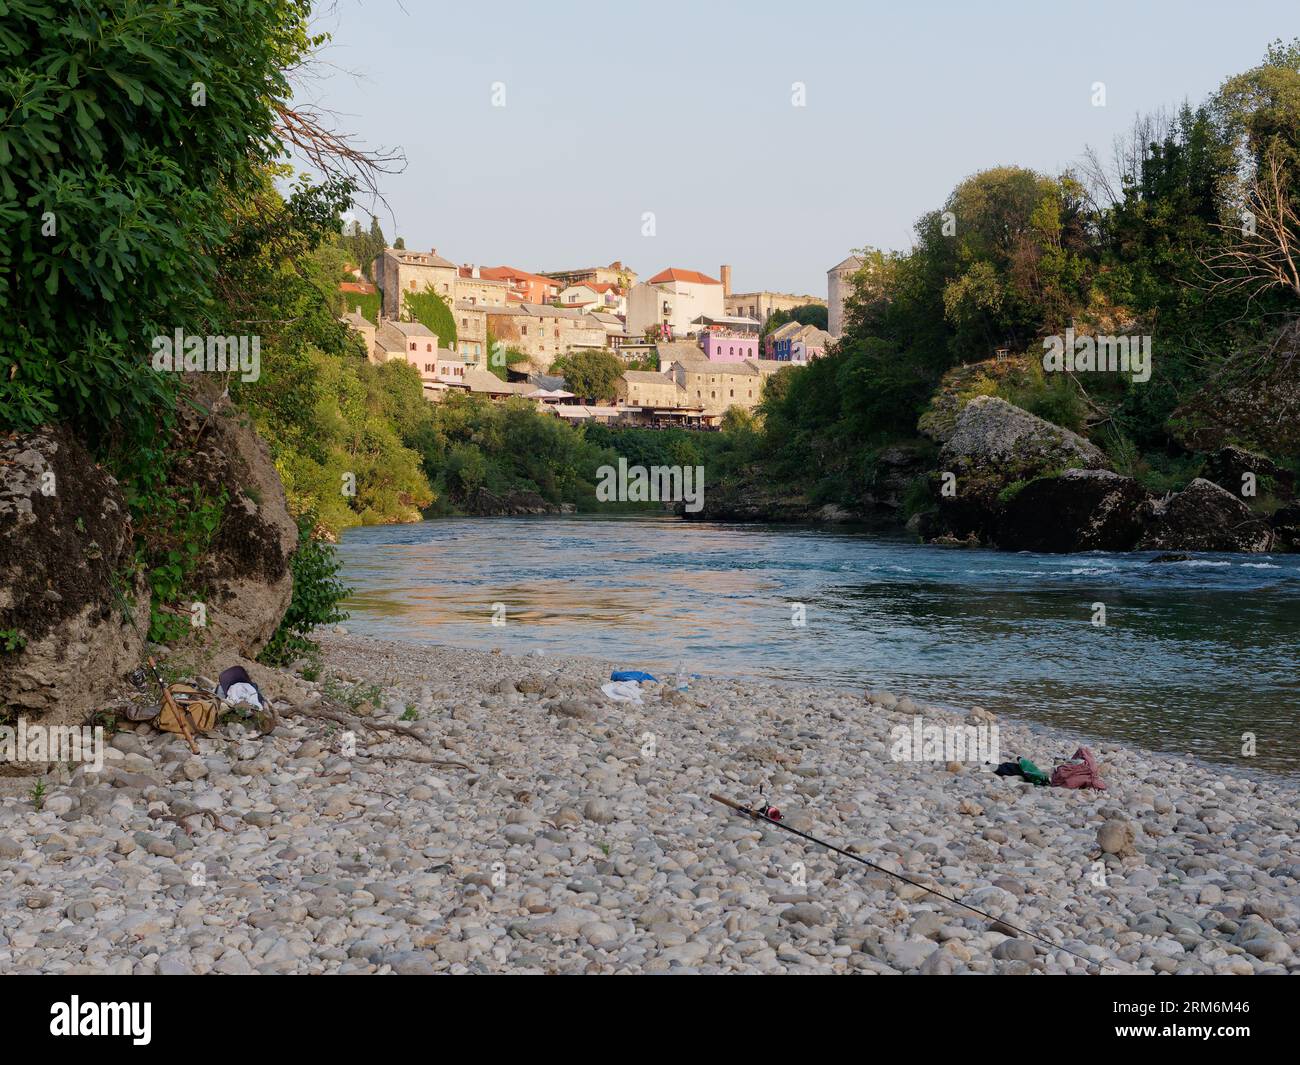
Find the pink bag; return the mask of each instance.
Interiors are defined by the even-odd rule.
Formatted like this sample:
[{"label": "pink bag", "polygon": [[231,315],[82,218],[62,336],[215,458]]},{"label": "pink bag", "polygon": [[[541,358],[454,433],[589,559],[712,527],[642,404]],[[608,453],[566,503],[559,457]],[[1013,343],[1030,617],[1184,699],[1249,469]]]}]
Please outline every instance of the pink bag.
[{"label": "pink bag", "polygon": [[1080,747],[1075,753],[1072,759],[1056,766],[1051,777],[1051,786],[1070,788],[1092,788],[1105,791],[1106,786],[1100,775],[1099,767],[1093,754],[1087,747]]}]

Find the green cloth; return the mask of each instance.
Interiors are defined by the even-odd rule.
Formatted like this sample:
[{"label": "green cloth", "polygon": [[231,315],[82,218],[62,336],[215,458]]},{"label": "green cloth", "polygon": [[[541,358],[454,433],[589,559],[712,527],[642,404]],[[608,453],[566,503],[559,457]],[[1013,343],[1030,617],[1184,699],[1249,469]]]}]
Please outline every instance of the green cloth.
[{"label": "green cloth", "polygon": [[1041,770],[1028,758],[1020,757],[1017,762],[1025,779],[1036,785],[1048,785],[1050,781],[1049,775]]}]

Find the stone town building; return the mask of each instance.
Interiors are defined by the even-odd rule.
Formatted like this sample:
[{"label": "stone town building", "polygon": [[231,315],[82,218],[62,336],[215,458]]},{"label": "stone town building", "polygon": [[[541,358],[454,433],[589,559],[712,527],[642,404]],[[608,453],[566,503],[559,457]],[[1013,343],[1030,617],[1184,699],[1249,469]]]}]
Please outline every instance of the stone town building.
[{"label": "stone town building", "polygon": [[697,271],[669,267],[642,284],[635,285],[628,293],[627,332],[633,336],[645,334],[649,330],[655,330],[665,339],[689,336],[693,331],[692,321],[703,315],[715,318],[723,316],[723,283]]},{"label": "stone town building", "polygon": [[558,282],[551,278],[508,266],[480,267],[480,277],[507,282],[507,302],[524,303],[550,303],[557,299],[562,287]]},{"label": "stone town building", "polygon": [[470,265],[459,267],[454,289],[454,302],[474,305],[493,306],[502,306],[507,302],[510,286],[506,279],[483,277],[479,267]]},{"label": "stone town building", "polygon": [[458,300],[454,308],[454,317],[457,328],[456,350],[463,360],[484,366],[488,350],[488,312],[492,307]]},{"label": "stone town building", "polygon": [[844,322],[844,307],[845,301],[852,291],[852,277],[865,263],[858,255],[851,255],[828,271],[828,331],[832,337],[838,339],[843,332]]},{"label": "stone town building", "polygon": [[768,333],[764,340],[764,353],[768,358],[779,361],[790,361],[790,347],[794,337],[804,326],[796,320],[782,324]]},{"label": "stone town building", "polygon": [[529,303],[512,304],[502,307],[487,308],[487,326],[494,339],[525,353],[533,369],[546,372],[556,357],[575,349],[601,349],[607,347],[607,333],[603,323],[576,310]]},{"label": "stone town building", "polygon": [[688,406],[688,397],[685,388],[670,375],[653,371],[629,371],[624,372],[617,385],[618,398],[628,406],[656,408],[680,408]]},{"label": "stone town building", "polygon": [[354,310],[344,314],[340,319],[346,324],[360,337],[368,360],[372,362],[382,361],[375,356],[376,326],[362,315],[359,307]]},{"label": "stone town building", "polygon": [[559,296],[559,301],[562,306],[573,307],[588,313],[601,312],[625,316],[627,309],[627,298],[625,292],[616,285],[609,283],[591,281],[569,286],[562,290]]},{"label": "stone town building", "polygon": [[408,317],[401,299],[405,293],[435,292],[450,305],[455,301],[455,286],[459,273],[457,265],[437,255],[436,250],[421,252],[387,248],[374,260],[372,271],[376,284],[382,293],[381,312],[385,318],[396,319]]},{"label": "stone town building", "polygon": [[594,312],[588,311],[588,317],[599,323],[605,332],[607,346],[615,350],[628,338],[625,330],[623,320],[614,314],[596,311]]},{"label": "stone town building", "polygon": [[729,316],[755,318],[762,324],[766,323],[773,313],[778,310],[788,311],[800,306],[811,305],[825,306],[826,301],[819,297],[766,291],[728,294],[724,296],[725,313]]},{"label": "stone town building", "polygon": [[812,325],[803,325],[797,322],[788,322],[772,331],[766,339],[766,353],[771,359],[782,362],[805,363],[824,355],[827,346],[834,339],[829,332]]},{"label": "stone town building", "polygon": [[527,382],[505,382],[489,371],[476,367],[467,367],[464,372],[462,382],[465,388],[472,394],[486,396],[494,401],[500,401],[511,397],[524,395],[535,390],[535,387]]},{"label": "stone town building", "polygon": [[823,356],[827,347],[834,339],[829,332],[807,324],[791,340],[789,361],[799,364],[803,364]]},{"label": "stone town building", "polygon": [[441,346],[438,337],[420,322],[395,321],[383,319],[376,330],[375,361],[382,363],[397,360],[404,360],[415,368],[420,377],[426,398],[435,399],[451,385],[463,377],[466,371],[466,364],[458,353]]},{"label": "stone town building", "polygon": [[723,363],[708,361],[701,354],[698,359],[675,361],[670,372],[673,379],[685,390],[688,403],[701,407],[706,416],[722,416],[730,407],[737,406],[749,411],[757,406],[761,398],[763,381],[769,373],[754,360],[737,363]]},{"label": "stone town building", "polygon": [[605,267],[594,267],[563,271],[548,271],[545,275],[560,283],[560,288],[590,282],[611,284],[627,291],[637,283],[638,277],[637,273],[624,266],[620,261],[616,261]]},{"label": "stone town building", "polygon": [[674,365],[680,362],[696,362],[704,359],[704,355],[698,344],[692,341],[660,341],[655,343],[653,349],[657,357],[660,372],[668,373]]}]

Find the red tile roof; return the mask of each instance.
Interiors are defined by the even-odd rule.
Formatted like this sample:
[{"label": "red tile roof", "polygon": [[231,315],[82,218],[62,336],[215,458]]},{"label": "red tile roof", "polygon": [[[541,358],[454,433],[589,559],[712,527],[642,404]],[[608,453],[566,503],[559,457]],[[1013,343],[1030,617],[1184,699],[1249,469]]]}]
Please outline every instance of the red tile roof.
[{"label": "red tile roof", "polygon": [[480,272],[481,276],[492,279],[505,280],[526,280],[551,286],[557,285],[554,279],[546,277],[526,271],[506,266],[497,267],[481,267]]},{"label": "red tile roof", "polygon": [[653,284],[675,281],[702,284],[721,284],[721,282],[697,271],[687,270],[677,268],[668,268],[649,279],[648,283]]}]

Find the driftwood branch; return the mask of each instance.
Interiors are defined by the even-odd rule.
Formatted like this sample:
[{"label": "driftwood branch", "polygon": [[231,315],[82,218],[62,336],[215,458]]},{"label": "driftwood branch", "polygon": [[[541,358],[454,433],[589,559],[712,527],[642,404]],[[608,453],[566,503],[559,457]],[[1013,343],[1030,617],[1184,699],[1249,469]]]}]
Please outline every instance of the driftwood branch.
[{"label": "driftwood branch", "polygon": [[[376,733],[394,733],[412,738],[427,746],[428,739],[416,729],[397,723],[372,722],[347,712],[337,705],[319,703],[310,707],[289,707],[280,711],[283,715],[321,719],[343,725],[352,730]],[[441,768],[454,768],[470,771],[472,767],[460,761],[435,759],[431,753],[424,755],[414,755],[392,753],[373,756],[380,759],[404,760]]]}]

